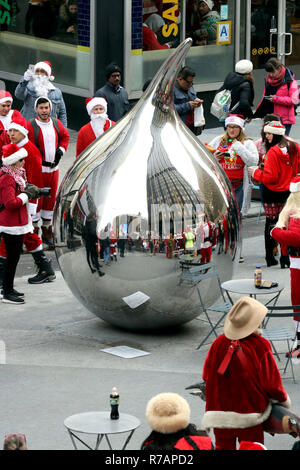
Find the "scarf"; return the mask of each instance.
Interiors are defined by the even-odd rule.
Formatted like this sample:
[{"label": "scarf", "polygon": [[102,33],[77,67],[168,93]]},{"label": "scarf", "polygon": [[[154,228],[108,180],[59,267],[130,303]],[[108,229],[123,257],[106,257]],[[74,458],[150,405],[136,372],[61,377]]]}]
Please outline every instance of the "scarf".
[{"label": "scarf", "polygon": [[1,171],[12,176],[14,179],[16,183],[20,188],[22,192],[25,188],[27,184],[26,172],[24,168],[18,168],[4,165],[1,167]]},{"label": "scarf", "polygon": [[91,116],[91,125],[93,130],[96,137],[97,138],[103,134],[104,132],[104,127],[108,117],[106,113],[96,114],[92,113]]},{"label": "scarf", "polygon": [[283,66],[282,66],[279,74],[275,77],[270,77],[270,75],[268,72],[267,75],[266,80],[268,84],[274,87],[277,87],[281,85],[283,81],[285,76],[286,68]]}]

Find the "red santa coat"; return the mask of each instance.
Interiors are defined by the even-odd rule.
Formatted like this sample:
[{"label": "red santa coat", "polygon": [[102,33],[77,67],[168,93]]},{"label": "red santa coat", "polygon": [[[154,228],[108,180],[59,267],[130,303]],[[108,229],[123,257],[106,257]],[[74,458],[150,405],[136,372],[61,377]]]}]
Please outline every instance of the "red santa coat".
[{"label": "red santa coat", "polygon": [[[26,171],[26,174],[28,182],[35,185],[40,188],[44,187],[43,186],[42,165],[42,158],[41,154],[35,145],[29,140],[25,139],[26,143],[19,147],[23,147],[27,150],[28,156],[24,159],[25,163],[24,167]],[[29,204],[29,210],[30,214],[35,214],[37,206],[37,200],[31,200]]]},{"label": "red santa coat", "polygon": [[284,406],[290,407],[290,400],[282,384],[280,373],[272,353],[271,345],[267,340],[254,333],[249,336],[240,340],[240,344],[247,360],[248,367],[242,364],[236,352],[232,355],[230,363],[224,374],[217,373],[232,341],[223,334],[216,339],[211,346],[205,360],[203,372],[203,378],[206,384],[206,410],[201,425],[205,428],[246,428],[256,426],[264,422],[268,417],[271,411],[271,399],[278,401]]},{"label": "red santa coat", "polygon": [[[0,157],[2,157],[2,146],[10,144],[10,141],[9,136],[7,130],[9,124],[16,119],[20,119],[22,120],[23,118],[20,112],[16,110],[11,110],[8,114],[7,119],[6,119],[2,121],[0,116]],[[5,127],[4,125],[5,122]]]},{"label": "red santa coat", "polygon": [[[295,217],[291,216],[288,225],[288,229],[283,229],[276,227],[271,231],[271,236],[280,243],[288,244],[288,250],[290,253],[290,266],[291,288],[291,299],[292,305],[300,305],[300,219]],[[299,317],[294,315],[294,320],[298,321]],[[296,309],[293,311],[300,311]]]},{"label": "red santa coat", "polygon": [[[76,159],[96,138],[96,136],[93,130],[91,123],[88,123],[81,128],[78,133],[76,149]],[[116,123],[115,122],[108,119],[107,119],[104,126],[104,132],[114,125]]]},{"label": "red santa coat", "polygon": [[[70,139],[69,133],[62,123],[58,118],[57,120],[59,132],[59,136],[53,124],[55,135],[55,150],[59,147],[63,149],[64,153],[67,149],[69,144],[69,137]],[[45,161],[45,148],[43,134],[40,128],[39,129],[37,146],[41,153],[42,157],[42,161]],[[31,142],[35,145],[34,131],[31,123],[28,120],[27,124],[28,132],[28,137]],[[47,172],[53,172],[58,169],[56,167],[52,169],[47,167]],[[53,163],[56,155],[53,155]]]},{"label": "red santa coat", "polygon": [[18,235],[30,231],[25,229],[28,225],[29,221],[26,203],[28,202],[28,196],[20,191],[19,187],[12,176],[6,173],[0,172],[0,204],[4,204],[4,209],[0,213],[0,232],[5,232]]}]

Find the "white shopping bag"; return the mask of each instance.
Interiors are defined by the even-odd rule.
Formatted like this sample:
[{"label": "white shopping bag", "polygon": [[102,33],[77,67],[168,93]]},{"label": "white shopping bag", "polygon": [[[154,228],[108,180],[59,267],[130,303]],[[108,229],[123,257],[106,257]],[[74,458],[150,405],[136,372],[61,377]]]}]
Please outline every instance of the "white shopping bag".
[{"label": "white shopping bag", "polygon": [[203,127],[205,124],[205,120],[203,107],[202,103],[200,106],[194,109],[194,127]]}]

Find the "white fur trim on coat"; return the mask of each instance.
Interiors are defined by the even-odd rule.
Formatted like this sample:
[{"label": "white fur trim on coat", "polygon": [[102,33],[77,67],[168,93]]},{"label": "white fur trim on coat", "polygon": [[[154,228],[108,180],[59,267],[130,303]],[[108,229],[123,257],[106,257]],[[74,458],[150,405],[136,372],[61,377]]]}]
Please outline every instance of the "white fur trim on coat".
[{"label": "white fur trim on coat", "polygon": [[269,402],[266,408],[262,413],[248,413],[244,414],[231,411],[207,411],[204,415],[201,423],[201,427],[207,430],[211,428],[229,429],[240,428],[244,429],[250,427],[255,426],[262,423],[267,420],[270,415],[272,406]]}]

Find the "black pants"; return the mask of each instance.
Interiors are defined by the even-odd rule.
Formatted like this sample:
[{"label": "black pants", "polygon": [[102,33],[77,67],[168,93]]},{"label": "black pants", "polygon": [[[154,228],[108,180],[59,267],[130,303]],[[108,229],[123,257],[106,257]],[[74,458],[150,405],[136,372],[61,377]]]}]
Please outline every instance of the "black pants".
[{"label": "black pants", "polygon": [[6,247],[7,255],[3,281],[3,291],[4,295],[9,295],[13,291],[14,281],[16,270],[20,257],[22,249],[23,243],[24,235],[10,235],[6,233],[2,233]]}]

